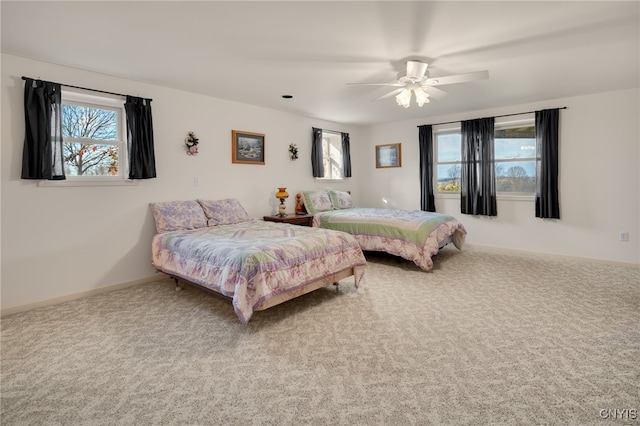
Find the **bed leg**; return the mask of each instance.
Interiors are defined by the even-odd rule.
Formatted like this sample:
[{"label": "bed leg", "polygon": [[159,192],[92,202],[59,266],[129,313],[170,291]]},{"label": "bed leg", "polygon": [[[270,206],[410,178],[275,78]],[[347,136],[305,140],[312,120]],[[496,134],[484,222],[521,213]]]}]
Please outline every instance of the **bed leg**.
[{"label": "bed leg", "polygon": [[172,277],[175,282],[176,285],[175,290],[177,292],[181,291],[183,288],[179,281],[177,277]]}]

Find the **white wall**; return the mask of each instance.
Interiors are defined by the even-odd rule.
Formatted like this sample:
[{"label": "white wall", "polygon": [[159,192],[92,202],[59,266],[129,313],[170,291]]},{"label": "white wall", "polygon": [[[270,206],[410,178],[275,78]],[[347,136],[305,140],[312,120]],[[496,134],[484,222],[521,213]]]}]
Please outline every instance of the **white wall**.
[{"label": "white wall", "polygon": [[[534,201],[498,201],[498,216],[493,218],[468,216],[460,213],[459,199],[436,198],[436,211],[450,214],[462,221],[468,231],[467,242],[474,244],[629,263],[640,264],[640,142],[639,119],[640,95],[638,88],[502,108],[484,110],[449,116],[427,117],[428,105],[423,120],[399,122],[374,126],[367,129],[368,133],[351,156],[365,158],[368,164],[374,165],[374,145],[402,142],[402,167],[385,169],[364,167],[365,176],[357,176],[368,182],[362,203],[371,206],[384,206],[383,198],[391,208],[420,209],[418,125],[438,123],[567,106],[560,113],[560,220],[544,220],[535,218]],[[619,231],[627,231],[630,235],[629,242],[619,242]]]},{"label": "white wall", "polygon": [[[419,209],[418,125],[564,106],[569,107],[561,112],[560,162],[561,221],[535,219],[532,201],[498,201],[498,218],[479,218],[461,215],[458,200],[436,199],[437,210],[457,216],[469,230],[468,243],[640,264],[639,236],[640,232],[640,183],[639,90],[635,89],[448,116],[359,128],[290,114],[3,54],[2,60],[1,201],[1,308],[5,309],[147,278],[155,273],[150,264],[150,241],[156,229],[147,204],[152,201],[204,198],[211,199],[237,197],[254,218],[275,212],[277,201],[274,196],[277,186],[286,186],[292,195],[299,190],[327,187],[312,178],[310,162],[311,126],[351,133],[353,178],[332,187],[352,190],[356,204],[364,206],[383,206],[383,197],[390,207]],[[141,181],[138,186],[116,187],[40,187],[34,182],[19,179],[24,131],[22,75],[86,87],[152,98],[158,179]],[[231,133],[232,129],[266,134],[266,166],[231,164]],[[374,145],[402,142],[402,168],[375,169]],[[188,131],[193,131],[200,137],[199,156],[186,156],[183,141]],[[288,144],[298,144],[300,159],[292,163],[288,158]],[[618,231],[629,231],[630,242],[618,242]],[[292,197],[286,202],[290,212],[294,206]],[[200,187],[193,187],[194,176],[199,177]]]},{"label": "white wall", "polygon": [[[310,161],[311,127],[318,127],[350,133],[352,144],[360,143],[362,129],[151,85],[2,54],[1,228],[2,232],[1,307],[8,308],[93,290],[98,288],[147,278],[155,273],[150,263],[150,241],[156,229],[147,203],[166,200],[238,198],[253,218],[275,213],[278,201],[274,197],[277,186],[285,186],[292,195],[299,190],[327,187],[312,179]],[[157,178],[141,181],[138,186],[96,187],[39,187],[35,181],[20,180],[24,125],[22,75],[35,78],[151,98],[153,111]],[[231,129],[265,133],[265,166],[231,164]],[[198,156],[189,156],[185,154],[184,141],[188,131],[194,131],[200,139]],[[299,149],[299,160],[289,161],[288,145],[295,142]],[[359,194],[353,181],[332,185],[340,189],[352,189]],[[353,160],[353,173],[362,174],[360,162]],[[294,200],[291,196],[286,203],[289,211],[293,212]],[[196,175],[200,182],[200,187],[193,187]]]}]

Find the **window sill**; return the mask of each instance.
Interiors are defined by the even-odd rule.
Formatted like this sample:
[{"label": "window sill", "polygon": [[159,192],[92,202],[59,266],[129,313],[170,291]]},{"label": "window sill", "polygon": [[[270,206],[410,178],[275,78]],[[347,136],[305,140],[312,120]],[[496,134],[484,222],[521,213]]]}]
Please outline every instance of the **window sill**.
[{"label": "window sill", "polygon": [[534,202],[535,200],[535,196],[533,195],[502,195],[498,194],[497,196],[497,200],[500,201],[517,201]]},{"label": "window sill", "polygon": [[341,182],[345,181],[345,178],[314,178],[316,182]]},{"label": "window sill", "polygon": [[67,179],[65,180],[42,180],[38,182],[38,187],[87,187],[110,186],[138,186],[140,183],[136,180],[128,180],[120,179],[114,180],[92,179]]},{"label": "window sill", "polygon": [[439,199],[458,199],[460,198],[460,194],[459,192],[451,193],[439,192],[434,194],[434,198]]}]

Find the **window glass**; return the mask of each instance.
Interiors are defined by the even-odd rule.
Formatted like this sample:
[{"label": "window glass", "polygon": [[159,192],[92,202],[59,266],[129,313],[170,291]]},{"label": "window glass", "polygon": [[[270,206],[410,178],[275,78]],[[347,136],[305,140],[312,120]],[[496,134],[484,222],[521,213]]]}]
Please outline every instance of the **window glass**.
[{"label": "window glass", "polygon": [[343,179],[342,137],[340,133],[322,130],[322,137],[323,162],[324,172],[324,177],[319,179]]},{"label": "window glass", "polygon": [[457,133],[444,133],[436,135],[437,164],[436,169],[437,191],[442,192],[460,192],[461,162],[461,136],[459,132]]},{"label": "window glass", "polygon": [[[504,124],[496,127],[494,135],[494,146],[496,186],[496,191],[505,195],[530,195],[535,193],[536,185],[536,164],[537,158],[535,132],[535,128],[532,121],[515,125]],[[461,165],[461,134],[458,130],[444,132],[435,134],[436,163],[435,170],[437,185],[437,191],[441,193],[455,193],[460,191]]]},{"label": "window glass", "polygon": [[122,162],[124,154],[123,127],[123,108],[108,105],[113,100],[105,99],[105,106],[96,102],[96,96],[91,96],[93,103],[77,101],[83,96],[75,93],[63,96],[62,113],[62,125],[63,147],[65,174],[72,178],[92,177],[122,177]]},{"label": "window glass", "polygon": [[459,132],[454,134],[443,134],[437,136],[437,151],[438,155],[437,160],[439,162],[448,162],[455,161],[459,162],[461,159],[461,136]]},{"label": "window glass", "polygon": [[536,142],[534,125],[528,126],[496,129],[495,136],[494,152],[495,158],[496,191],[505,193],[530,194],[535,193],[536,185]]}]

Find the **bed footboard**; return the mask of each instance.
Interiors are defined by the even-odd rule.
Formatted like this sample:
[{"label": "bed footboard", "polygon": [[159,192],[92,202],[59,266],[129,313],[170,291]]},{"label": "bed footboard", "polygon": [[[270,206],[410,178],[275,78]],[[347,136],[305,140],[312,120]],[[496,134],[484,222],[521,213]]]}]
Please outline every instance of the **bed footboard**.
[{"label": "bed footboard", "polygon": [[[262,302],[255,309],[255,311],[261,311],[282,303],[310,292],[326,286],[332,283],[337,286],[338,281],[356,275],[353,267],[346,270],[332,274],[326,277],[306,284],[291,290],[279,294],[274,296],[269,299]],[[198,288],[209,292],[228,301],[233,301],[232,297],[224,295],[215,289],[203,286],[180,277],[174,275],[168,274],[176,283],[176,292],[182,289],[180,282],[185,282]]]},{"label": "bed footboard", "polygon": [[355,274],[353,268],[349,268],[349,269],[336,273],[319,280],[309,283],[297,288],[284,293],[281,293],[259,304],[256,310],[264,310],[281,303],[323,287],[331,283],[337,284],[338,281],[353,275]]}]

